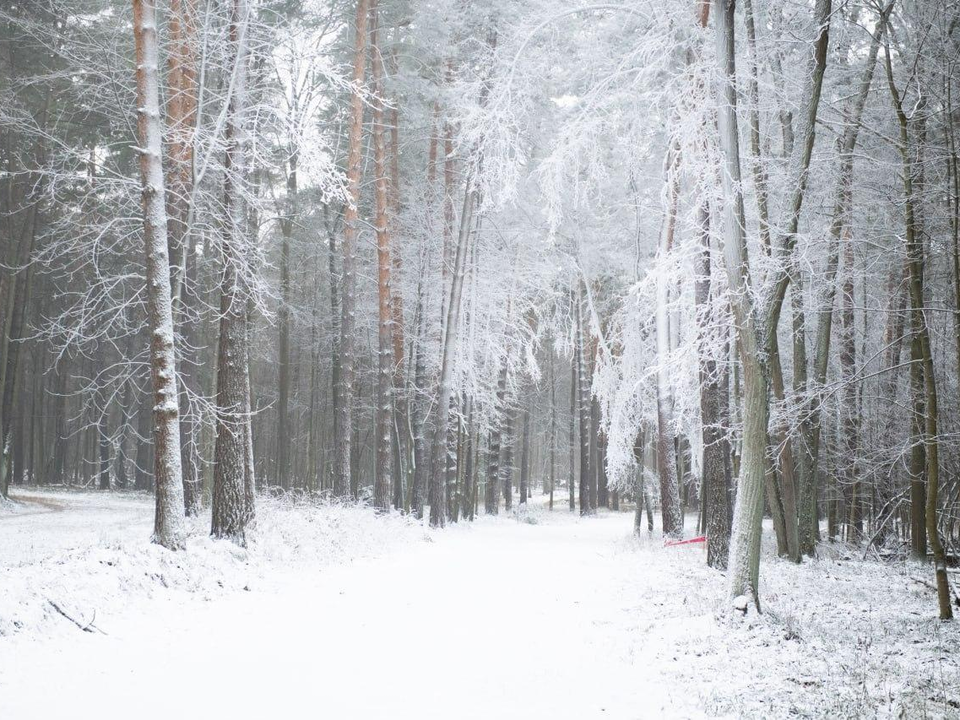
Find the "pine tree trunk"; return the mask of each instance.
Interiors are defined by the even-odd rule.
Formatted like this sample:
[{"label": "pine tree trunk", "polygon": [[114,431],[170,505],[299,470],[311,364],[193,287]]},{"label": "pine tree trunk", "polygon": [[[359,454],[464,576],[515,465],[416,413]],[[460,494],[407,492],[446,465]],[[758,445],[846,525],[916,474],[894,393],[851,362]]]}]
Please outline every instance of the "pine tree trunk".
[{"label": "pine tree trunk", "polygon": [[[9,484],[9,476],[6,470],[5,454],[6,450],[6,435],[3,430],[7,421],[7,415],[5,411],[3,399],[5,395],[6,382],[7,354],[9,346],[9,325],[13,305],[11,296],[10,288],[14,281],[14,277],[12,273],[4,268],[0,268],[0,355],[0,497],[8,498]],[[4,257],[5,265],[15,258]]]},{"label": "pine tree trunk", "polygon": [[497,389],[497,404],[496,409],[498,414],[494,421],[488,445],[487,480],[485,486],[485,514],[497,514],[499,509],[499,493],[500,463],[503,419],[506,410],[504,406],[506,394],[507,372],[506,362],[501,366]]},{"label": "pine tree trunk", "polygon": [[[440,326],[441,338],[445,337],[450,287],[450,279],[453,273],[454,262],[452,256],[453,233],[455,221],[454,193],[456,184],[455,178],[456,160],[454,150],[453,125],[449,122],[443,122],[443,151],[444,155],[443,170],[443,193],[442,198],[443,220],[443,233],[441,257],[441,309]],[[452,73],[452,65],[448,65],[446,82],[448,86],[453,82]]]},{"label": "pine tree trunk", "polygon": [[[337,235],[336,228],[330,224],[328,206],[324,206],[324,219],[328,235],[328,270],[330,294],[330,314],[331,322],[330,337],[331,383],[330,388],[331,414],[333,429],[332,435],[335,441],[340,437],[339,422],[341,415],[341,383],[340,324],[341,312],[340,307],[341,295],[340,278],[336,269],[337,246]],[[321,488],[332,488],[335,484],[336,467],[326,467],[326,462],[316,469]]]},{"label": "pine tree trunk", "polygon": [[520,493],[519,504],[522,506],[526,505],[529,493],[529,483],[531,446],[531,413],[530,404],[534,396],[531,392],[530,399],[523,407],[520,476],[519,495]]},{"label": "pine tree trunk", "polygon": [[185,543],[184,507],[180,455],[178,394],[177,390],[164,180],[162,165],[162,134],[159,100],[159,58],[157,18],[153,0],[134,0],[134,30],[137,65],[136,77],[141,176],[147,287],[147,316],[151,339],[150,362],[153,393],[153,436],[155,452],[154,468],[156,493],[154,541],[171,550],[184,549]]},{"label": "pine tree trunk", "polygon": [[[137,449],[135,457],[134,484],[135,489],[139,491],[148,491],[153,489],[151,474],[149,470],[152,461],[151,454],[153,447],[152,443],[142,439],[137,445]],[[140,438],[152,438],[151,429],[152,408],[151,395],[141,399],[141,406],[138,411],[137,434]]]},{"label": "pine tree trunk", "polygon": [[[590,439],[589,443],[590,459],[590,476],[589,499],[591,511],[595,511],[598,507],[600,467],[601,462],[600,453],[599,427],[600,423],[599,408],[599,401],[595,398],[591,398],[590,407]],[[592,367],[594,363],[592,361],[588,370],[588,387],[592,388],[593,384],[592,380],[593,376]]]},{"label": "pine tree trunk", "polygon": [[568,489],[568,509],[572,512],[576,510],[575,488],[577,484],[577,473],[576,456],[577,452],[576,435],[576,428],[578,412],[577,398],[578,394],[578,351],[575,349],[571,359],[570,396],[570,408],[568,432],[569,472],[567,485]]},{"label": "pine tree trunk", "polygon": [[286,206],[280,223],[281,241],[279,270],[280,276],[280,300],[277,314],[278,326],[278,351],[277,374],[278,381],[276,438],[277,448],[274,484],[285,490],[290,489],[290,451],[291,431],[289,423],[291,349],[290,345],[291,323],[291,294],[290,259],[293,230],[297,218],[298,166],[298,150],[294,149],[289,158],[286,182]]},{"label": "pine tree trunk", "polygon": [[251,470],[248,458],[250,439],[249,428],[248,323],[248,295],[243,273],[249,259],[247,249],[248,217],[244,197],[247,163],[246,92],[248,66],[247,35],[249,24],[249,10],[245,0],[232,0],[229,29],[230,49],[235,66],[234,86],[227,115],[224,187],[225,224],[222,237],[222,262],[217,374],[217,422],[211,532],[213,537],[229,539],[241,545],[245,545],[245,531],[249,516],[247,493]]},{"label": "pine tree trunk", "polygon": [[370,0],[370,33],[372,76],[376,99],[373,106],[374,171],[375,179],[376,231],[378,270],[378,364],[376,430],[376,468],[373,503],[374,507],[383,513],[389,511],[393,484],[393,400],[394,378],[393,314],[391,276],[393,268],[390,243],[389,194],[383,100],[383,72],[381,50],[379,43],[379,0]]},{"label": "pine tree trunk", "polygon": [[200,513],[202,494],[198,472],[195,424],[190,416],[188,390],[198,391],[192,364],[184,357],[198,341],[192,318],[196,311],[197,260],[191,239],[191,200],[194,190],[194,136],[197,117],[197,0],[171,0],[169,14],[170,51],[168,60],[170,97],[168,107],[170,165],[167,169],[168,240],[171,270],[171,291],[178,333],[184,338],[184,347],[178,355],[178,370],[184,390],[180,395],[180,433],[184,500],[186,516],[194,516]]},{"label": "pine tree trunk", "polygon": [[[405,347],[405,320],[401,288],[402,258],[401,247],[392,252],[391,299],[392,314],[394,421],[396,427],[394,455],[394,474],[393,503],[395,508],[400,509],[404,507],[405,488],[410,484],[413,466],[413,430],[410,424],[410,411],[407,393],[406,365],[404,361]],[[401,208],[399,159],[400,152],[399,129],[399,97],[393,97],[393,106],[390,110],[390,141],[389,146],[390,168],[390,224],[392,237],[398,237]],[[397,51],[395,46],[390,55],[393,72],[397,67]]]},{"label": "pine tree trunk", "polygon": [[[119,410],[120,435],[118,441],[115,473],[117,479],[116,483],[118,488],[124,489],[128,488],[130,481],[128,470],[130,455],[130,444],[132,433],[129,426],[133,408],[134,387],[132,383],[127,383],[123,395]],[[52,472],[51,481],[59,484],[59,471],[60,459],[62,455],[60,438],[59,419],[56,412],[53,427],[54,453],[52,461]],[[63,378],[57,377],[58,393],[62,391]],[[62,408],[57,411],[62,413]]]},{"label": "pine tree trunk", "polygon": [[427,341],[426,330],[426,319],[424,297],[425,291],[423,278],[418,287],[416,318],[417,316],[417,334],[415,356],[413,417],[414,433],[414,471],[411,491],[410,506],[418,520],[423,517],[423,489],[428,477],[427,458],[426,422],[428,406],[427,391],[426,346]]},{"label": "pine tree trunk", "polygon": [[[339,412],[336,422],[334,482],[334,496],[343,499],[347,498],[357,479],[352,476],[352,445],[354,437],[354,392],[356,354],[355,345],[356,255],[359,230],[359,212],[364,101],[358,91],[351,96],[347,177],[348,202],[344,214],[343,258],[341,284],[339,359],[338,408]],[[353,73],[352,80],[357,88],[363,84],[365,75],[368,11],[368,0],[357,0]]]},{"label": "pine tree trunk", "polygon": [[580,460],[579,487],[579,511],[581,516],[591,514],[591,508],[589,495],[590,475],[590,438],[591,434],[590,419],[590,389],[587,384],[586,363],[584,358],[585,350],[582,310],[583,299],[582,294],[578,286],[575,305],[576,341],[577,392],[579,415]]},{"label": "pine tree trunk", "polygon": [[504,423],[502,431],[502,453],[500,465],[500,483],[503,494],[505,511],[509,513],[513,508],[514,447],[515,443],[514,430],[514,419],[516,410],[509,401],[504,411]]},{"label": "pine tree trunk", "polygon": [[444,477],[445,520],[456,523],[457,492],[458,472],[460,454],[459,445],[461,417],[457,410],[457,399],[452,394],[449,407]]},{"label": "pine tree trunk", "polygon": [[[199,418],[191,416],[187,388],[197,393],[201,393],[199,371],[196,365],[180,361],[181,383],[185,390],[180,393],[180,407],[181,461],[183,477],[185,511],[187,516],[199,515],[202,504],[203,490],[200,469],[201,468]],[[195,242],[189,242],[185,261],[184,282],[181,286],[181,299],[179,305],[182,311],[180,319],[180,333],[184,340],[184,344],[195,348],[200,343],[199,329],[191,316],[198,311],[199,299],[197,284],[199,277]],[[195,289],[189,290],[188,285]]]},{"label": "pine tree trunk", "polygon": [[463,517],[472,521],[474,517],[475,508],[474,504],[475,488],[474,421],[473,397],[467,397],[466,402],[466,423],[464,443],[464,454],[465,460],[464,465],[463,490],[460,509]]},{"label": "pine tree trunk", "polygon": [[554,494],[556,478],[557,423],[556,392],[556,360],[553,341],[551,337],[551,342],[549,347],[550,357],[549,375],[550,379],[550,443],[549,472],[549,510],[554,510]]},{"label": "pine tree trunk", "polygon": [[[23,357],[25,333],[27,329],[27,301],[29,297],[34,264],[29,262],[36,236],[39,199],[31,197],[19,233],[19,241],[12,244],[16,249],[12,260],[17,264],[9,277],[7,315],[4,325],[4,350],[2,371],[3,375],[0,385],[0,486],[8,487],[11,480],[18,482],[22,460],[22,444],[18,435],[13,432],[12,418],[23,381]],[[34,185],[33,196],[38,195],[43,178],[28,176]],[[42,142],[38,155],[43,155]]]},{"label": "pine tree trunk", "polygon": [[[98,476],[100,490],[110,490],[111,486],[110,465],[110,449],[109,428],[107,424],[108,416],[105,410],[101,417],[100,425],[98,429],[99,441],[99,471]],[[32,465],[32,474],[36,483],[36,477],[39,466],[35,459]],[[33,417],[35,423],[37,419],[38,414],[34,410]],[[32,439],[36,431],[32,430],[30,434]]]}]

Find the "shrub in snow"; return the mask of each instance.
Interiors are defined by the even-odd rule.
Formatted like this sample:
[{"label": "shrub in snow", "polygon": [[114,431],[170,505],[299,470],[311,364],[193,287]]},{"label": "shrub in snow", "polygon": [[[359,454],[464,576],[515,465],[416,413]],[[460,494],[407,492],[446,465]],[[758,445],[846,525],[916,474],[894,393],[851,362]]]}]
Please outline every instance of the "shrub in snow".
[{"label": "shrub in snow", "polygon": [[543,512],[542,506],[524,503],[517,506],[514,511],[514,516],[518,522],[534,525],[540,524],[542,520]]}]

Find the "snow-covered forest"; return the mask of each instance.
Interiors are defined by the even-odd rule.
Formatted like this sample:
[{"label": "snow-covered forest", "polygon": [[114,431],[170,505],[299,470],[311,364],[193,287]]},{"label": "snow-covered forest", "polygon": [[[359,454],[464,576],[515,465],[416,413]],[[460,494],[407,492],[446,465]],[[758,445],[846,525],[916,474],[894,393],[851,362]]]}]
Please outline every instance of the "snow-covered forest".
[{"label": "snow-covered forest", "polygon": [[0,0],[0,717],[124,717],[149,700],[151,714],[372,718],[960,717],[960,632],[950,620],[960,601],[960,8],[958,0],[484,0]]}]

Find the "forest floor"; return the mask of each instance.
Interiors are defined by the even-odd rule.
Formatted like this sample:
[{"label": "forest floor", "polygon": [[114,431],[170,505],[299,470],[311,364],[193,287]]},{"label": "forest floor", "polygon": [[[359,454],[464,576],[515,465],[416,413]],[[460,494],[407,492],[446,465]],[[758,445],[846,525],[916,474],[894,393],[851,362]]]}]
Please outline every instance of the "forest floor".
[{"label": "forest floor", "polygon": [[400,516],[380,517],[365,509],[264,498],[258,509],[258,526],[246,551],[206,538],[207,518],[196,519],[187,552],[174,554],[148,544],[153,506],[148,495],[15,490],[16,503],[0,509],[0,718],[222,718],[514,718],[535,719],[738,717],[960,717],[960,628],[937,622],[929,568],[908,562],[881,564],[842,546],[824,546],[819,559],[797,566],[778,560],[767,542],[761,579],[765,613],[731,620],[722,614],[724,576],[704,566],[702,545],[665,548],[657,534],[634,537],[630,512],[580,519],[560,505],[553,513],[536,504],[521,517],[503,515],[432,531]]}]

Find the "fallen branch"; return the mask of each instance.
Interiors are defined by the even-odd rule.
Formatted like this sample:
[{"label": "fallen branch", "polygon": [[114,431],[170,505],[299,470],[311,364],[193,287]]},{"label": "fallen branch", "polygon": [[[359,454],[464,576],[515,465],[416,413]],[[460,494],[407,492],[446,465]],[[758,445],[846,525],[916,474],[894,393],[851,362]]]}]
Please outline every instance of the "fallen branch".
[{"label": "fallen branch", "polygon": [[97,632],[106,635],[106,633],[94,625],[96,617],[96,611],[94,610],[93,616],[89,622],[85,624],[82,623],[77,620],[64,611],[58,604],[48,598],[46,600],[55,611],[78,627],[82,631],[92,633]]}]

